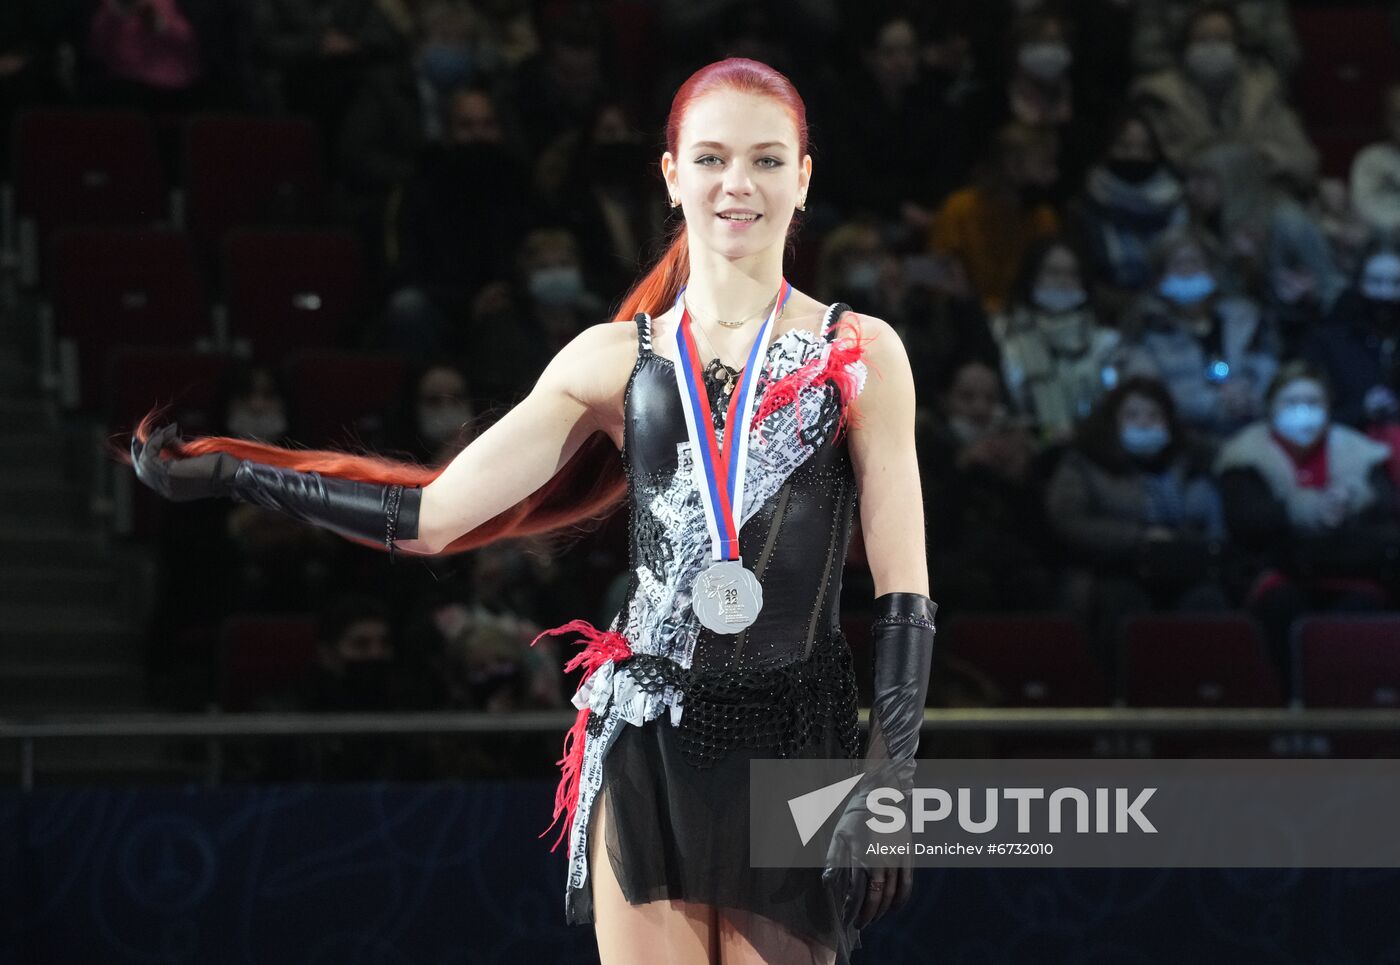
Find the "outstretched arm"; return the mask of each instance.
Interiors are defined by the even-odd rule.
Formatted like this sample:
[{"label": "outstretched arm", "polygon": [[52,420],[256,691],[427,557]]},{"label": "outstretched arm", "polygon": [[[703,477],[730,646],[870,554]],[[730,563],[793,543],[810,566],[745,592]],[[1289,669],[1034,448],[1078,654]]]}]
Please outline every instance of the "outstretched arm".
[{"label": "outstretched arm", "polygon": [[595,431],[604,431],[616,442],[621,440],[622,396],[636,353],[636,335],[631,326],[603,322],[583,332],[556,356],[529,396],[439,472],[406,465],[396,475],[415,481],[398,485],[379,481],[385,472],[380,462],[333,452],[294,452],[260,444],[179,440],[175,424],[132,436],[130,460],[141,482],[174,502],[223,496],[261,505],[360,542],[422,555],[439,553],[456,539],[531,495],[553,476]]},{"label": "outstretched arm", "polygon": [[636,354],[636,333],[633,326],[608,322],[595,325],[581,333],[552,360],[529,395],[471,443],[422,491],[418,538],[395,544],[410,552],[436,554],[459,537],[527,498],[556,474],[594,431],[606,432],[616,441],[621,439],[622,397]]}]

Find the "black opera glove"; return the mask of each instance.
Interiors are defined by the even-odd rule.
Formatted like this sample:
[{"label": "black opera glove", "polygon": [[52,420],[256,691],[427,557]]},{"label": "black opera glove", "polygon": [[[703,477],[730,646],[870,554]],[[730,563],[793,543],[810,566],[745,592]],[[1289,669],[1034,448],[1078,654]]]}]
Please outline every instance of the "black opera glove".
[{"label": "black opera glove", "polygon": [[863,766],[863,775],[838,822],[829,847],[822,879],[833,886],[843,922],[863,928],[886,913],[901,908],[910,898],[913,880],[911,855],[902,855],[898,867],[865,860],[865,845],[878,839],[864,824],[872,815],[865,802],[867,791],[877,787],[894,787],[903,793],[907,835],[917,750],[932,662],[937,604],[920,593],[889,593],[876,598],[872,632],[874,652],[874,694],[870,716],[870,731]]},{"label": "black opera glove", "polygon": [[409,540],[418,538],[421,488],[362,482],[253,462],[220,452],[189,458],[162,459],[159,452],[177,436],[179,426],[173,423],[153,432],[143,446],[134,436],[131,445],[132,464],[140,481],[169,500],[178,502],[225,496],[240,502],[253,503],[355,539],[384,543],[392,551],[394,539]]}]

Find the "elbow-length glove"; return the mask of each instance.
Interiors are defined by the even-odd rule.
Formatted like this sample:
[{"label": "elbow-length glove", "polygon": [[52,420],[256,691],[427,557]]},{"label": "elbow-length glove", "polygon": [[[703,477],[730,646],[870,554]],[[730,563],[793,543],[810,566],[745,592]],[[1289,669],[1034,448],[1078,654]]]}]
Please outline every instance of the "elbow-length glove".
[{"label": "elbow-length glove", "polygon": [[864,824],[872,815],[866,804],[866,792],[878,787],[892,787],[902,791],[907,831],[918,744],[932,662],[937,605],[926,596],[914,593],[889,593],[876,598],[872,632],[874,652],[874,694],[862,777],[839,820],[828,849],[823,877],[833,888],[843,922],[861,928],[908,902],[912,889],[912,860],[904,854],[898,866],[868,862],[864,846],[877,838]]},{"label": "elbow-length glove", "polygon": [[391,550],[395,539],[416,539],[418,535],[421,488],[361,482],[263,464],[219,452],[188,458],[161,458],[161,451],[177,437],[179,425],[171,424],[154,431],[144,445],[134,436],[131,443],[131,462],[139,481],[171,501],[181,502],[221,496],[256,504],[355,539],[382,543]]}]

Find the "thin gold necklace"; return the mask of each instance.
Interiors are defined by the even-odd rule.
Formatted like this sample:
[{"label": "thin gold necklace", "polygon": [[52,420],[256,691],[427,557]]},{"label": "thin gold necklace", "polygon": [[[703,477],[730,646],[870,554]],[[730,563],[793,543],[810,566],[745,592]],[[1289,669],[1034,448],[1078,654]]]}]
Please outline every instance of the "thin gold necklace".
[{"label": "thin gold necklace", "polygon": [[[736,321],[727,321],[722,319],[717,316],[712,316],[714,321],[722,327],[730,329],[736,329],[744,327],[748,321],[761,314],[766,314],[772,307],[777,298],[777,294],[775,294],[764,307],[757,311]],[[695,315],[694,310],[689,308],[688,299],[686,299],[685,304],[688,311]]]},{"label": "thin gold necklace", "polygon": [[[715,382],[723,379],[724,385],[723,393],[726,398],[731,392],[738,375],[738,370],[724,362],[720,354],[709,340],[702,323],[697,322],[694,328],[699,331],[702,340],[706,343],[706,347],[711,356],[712,360],[706,368],[707,373]],[[785,311],[786,302],[778,310],[774,323],[781,319]],[[768,306],[764,307],[766,311],[771,309],[773,303],[771,300]],[[688,302],[686,306],[688,312]]]}]

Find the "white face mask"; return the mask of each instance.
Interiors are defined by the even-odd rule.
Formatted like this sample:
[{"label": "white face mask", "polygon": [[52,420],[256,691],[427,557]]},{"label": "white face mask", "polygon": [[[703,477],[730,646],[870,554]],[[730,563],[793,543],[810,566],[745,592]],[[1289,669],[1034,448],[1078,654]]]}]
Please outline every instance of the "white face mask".
[{"label": "white face mask", "polygon": [[1389,252],[1383,252],[1375,255],[1366,262],[1360,283],[1360,290],[1365,297],[1378,301],[1391,302],[1400,302],[1400,256]]},{"label": "white face mask", "polygon": [[1018,51],[1018,62],[1022,70],[1041,81],[1053,81],[1063,75],[1073,62],[1073,53],[1064,42],[1047,41],[1024,44]]},{"label": "white face mask", "polygon": [[1217,83],[1233,75],[1237,67],[1238,55],[1234,45],[1231,41],[1217,40],[1195,41],[1188,46],[1185,56],[1187,70],[1201,82],[1207,84]]},{"label": "white face mask", "polygon": [[463,404],[420,406],[418,413],[418,425],[420,433],[426,441],[435,444],[443,442],[451,438],[461,430],[471,417],[471,410]]},{"label": "white face mask", "polygon": [[228,417],[228,430],[235,436],[267,442],[273,442],[281,438],[287,432],[288,426],[285,414],[277,410],[261,412],[240,408],[231,411]]},{"label": "white face mask", "polygon": [[1312,403],[1294,403],[1281,407],[1273,416],[1273,427],[1280,436],[1301,447],[1311,446],[1319,438],[1328,421],[1328,413],[1325,407]]}]

